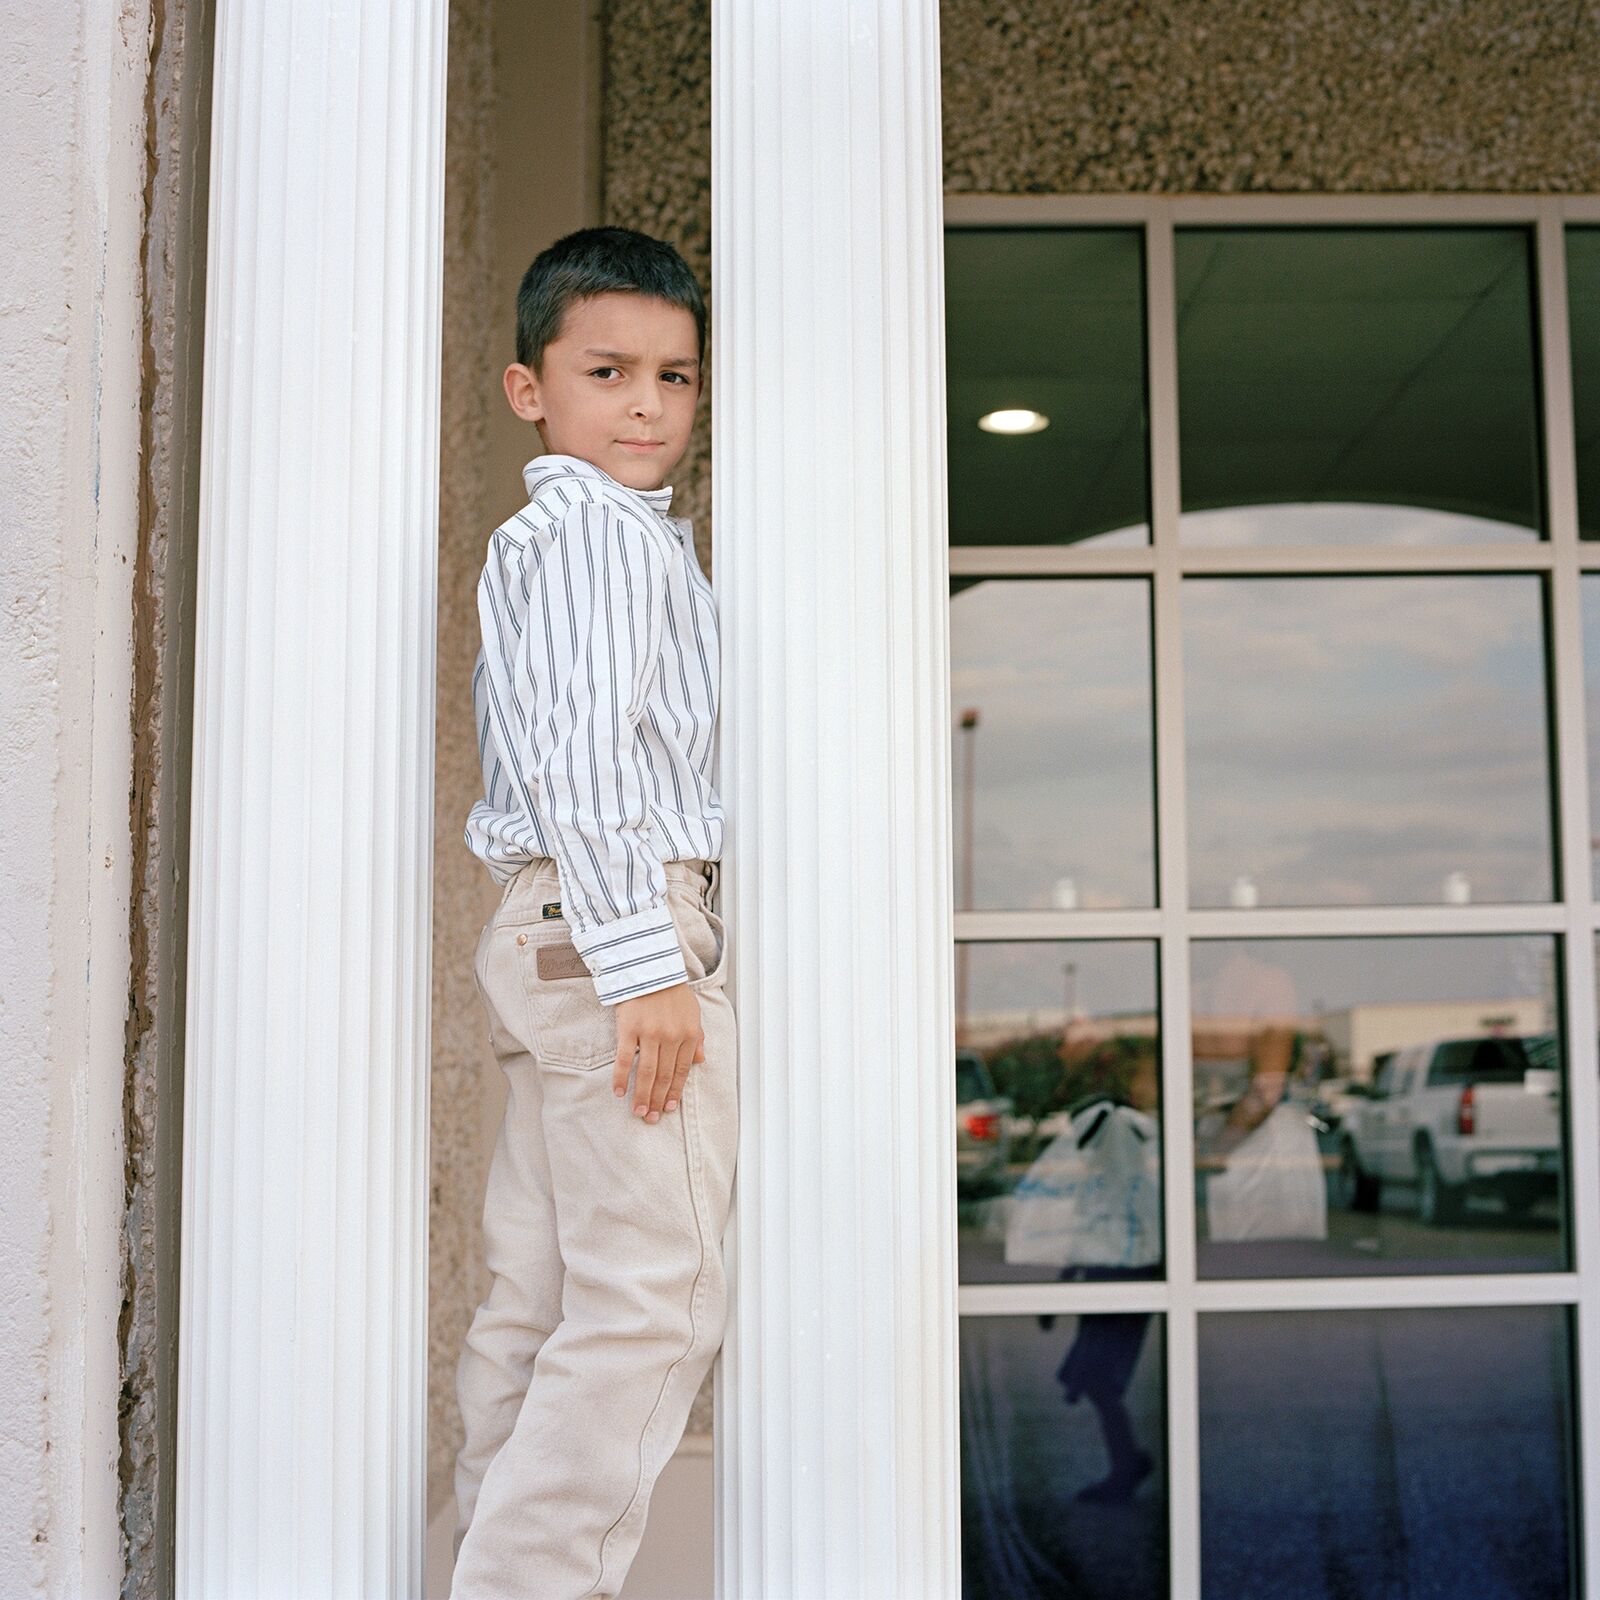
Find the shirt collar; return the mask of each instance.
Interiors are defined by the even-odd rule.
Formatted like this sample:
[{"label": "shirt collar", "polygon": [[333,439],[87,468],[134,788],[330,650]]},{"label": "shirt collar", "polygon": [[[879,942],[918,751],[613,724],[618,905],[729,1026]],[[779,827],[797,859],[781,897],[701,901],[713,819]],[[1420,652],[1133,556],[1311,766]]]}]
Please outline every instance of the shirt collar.
[{"label": "shirt collar", "polygon": [[[637,497],[664,519],[667,515],[673,495],[673,486],[669,484],[656,489],[638,489],[621,483],[597,465],[583,458],[561,453],[546,453],[528,462],[523,470],[525,488],[531,499],[546,482],[563,477],[580,476],[595,478],[625,494]],[[670,519],[675,523],[682,519]]]}]

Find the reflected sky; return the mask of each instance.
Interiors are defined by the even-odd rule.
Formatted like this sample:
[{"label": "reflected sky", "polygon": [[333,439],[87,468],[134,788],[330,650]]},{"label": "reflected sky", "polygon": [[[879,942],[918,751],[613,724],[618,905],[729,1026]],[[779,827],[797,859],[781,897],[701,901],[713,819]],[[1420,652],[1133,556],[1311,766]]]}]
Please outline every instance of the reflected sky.
[{"label": "reflected sky", "polygon": [[[1215,1009],[1211,988],[1223,965],[1238,953],[1286,973],[1298,1006],[1308,1016],[1360,1004],[1394,1004],[1420,1000],[1464,1002],[1507,996],[1540,997],[1550,992],[1552,943],[1546,935],[1347,938],[1193,941],[1190,948],[1195,1005],[1203,1012]],[[976,1015],[1012,1015],[1025,1027],[1030,1016],[1040,1025],[1058,1025],[1068,1002],[1067,962],[1076,968],[1070,982],[1072,1003],[1088,1018],[1148,1015],[1156,1002],[1153,947],[1145,941],[1052,941],[968,941],[971,1011]]]},{"label": "reflected sky", "polygon": [[1551,897],[1551,835],[1541,586],[1534,576],[1433,576],[1429,577],[1189,579],[1183,597],[1192,903],[1202,906],[1412,904],[1542,900]]},{"label": "reflected sky", "polygon": [[1501,520],[1418,506],[1368,503],[1279,503],[1260,506],[1236,506],[1184,513],[1180,520],[1180,539],[1184,544],[1204,548],[1323,545],[1334,546],[1388,545],[1403,546],[1487,544],[1529,540],[1532,530]]},{"label": "reflected sky", "polygon": [[1580,584],[1585,680],[1586,744],[1591,820],[1591,892],[1600,895],[1600,575],[1588,574],[1583,577]]},{"label": "reflected sky", "polygon": [[[1150,906],[1153,902],[1153,781],[1149,585],[1144,580],[982,580],[954,594],[951,605],[952,705],[955,716],[957,904],[963,906],[964,850],[972,840],[972,909],[1046,909],[1062,905],[1064,878],[1078,907]],[[965,778],[969,749],[973,766],[973,813],[967,817]],[[959,727],[966,708],[980,712],[975,733]]]},{"label": "reflected sky", "polygon": [[[1183,600],[1192,903],[1200,906],[1438,904],[1538,901],[1553,893],[1542,588],[1536,575],[1186,579]],[[1125,909],[1154,904],[1154,816],[1149,587],[1145,580],[966,579],[950,603],[958,909]],[[1600,614],[1588,588],[1585,617],[1591,640],[1600,632]],[[969,708],[979,712],[975,733],[959,725]],[[969,840],[973,893],[964,896]],[[965,785],[972,760],[971,816]]]}]

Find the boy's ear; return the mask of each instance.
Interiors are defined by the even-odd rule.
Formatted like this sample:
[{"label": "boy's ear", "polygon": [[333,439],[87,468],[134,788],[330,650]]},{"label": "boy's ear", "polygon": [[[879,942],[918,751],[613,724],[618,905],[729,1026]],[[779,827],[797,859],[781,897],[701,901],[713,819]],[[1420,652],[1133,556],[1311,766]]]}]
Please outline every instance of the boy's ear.
[{"label": "boy's ear", "polygon": [[536,423],[544,418],[538,379],[531,369],[519,363],[512,363],[504,370],[503,383],[508,403],[515,414],[525,420]]}]

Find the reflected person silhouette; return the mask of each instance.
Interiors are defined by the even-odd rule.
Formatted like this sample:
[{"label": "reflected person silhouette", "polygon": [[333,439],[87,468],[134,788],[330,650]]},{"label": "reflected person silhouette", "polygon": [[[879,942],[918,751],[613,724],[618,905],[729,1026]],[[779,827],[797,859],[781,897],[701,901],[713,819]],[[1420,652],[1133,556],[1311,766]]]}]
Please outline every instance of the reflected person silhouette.
[{"label": "reflected person silhouette", "polygon": [[1303,1110],[1293,1103],[1290,1091],[1303,1033],[1297,985],[1286,969],[1234,946],[1212,976],[1197,979],[1192,1000],[1197,1169],[1206,1174],[1204,1210],[1208,1239],[1218,1241],[1327,1239],[1326,1185],[1317,1141]]},{"label": "reflected person silhouette", "polygon": [[[1153,1312],[1088,1313],[1079,1318],[1076,1334],[1055,1374],[1068,1406],[1086,1397],[1095,1410],[1110,1463],[1106,1476],[1079,1489],[1074,1498],[1085,1503],[1127,1502],[1154,1468],[1154,1456],[1137,1442],[1126,1398]],[[1158,1138],[1159,1076],[1154,1043],[1135,1058],[1124,1098],[1100,1096],[1078,1107],[1072,1122],[1085,1149],[1106,1135],[1109,1120],[1120,1118],[1141,1129],[1154,1129]],[[1160,1275],[1160,1259],[1132,1264],[1069,1264],[1060,1270],[1062,1280],[1150,1279]],[[1038,1321],[1046,1329],[1053,1325],[1053,1317],[1042,1315]],[[1159,1153],[1154,1154],[1154,1167],[1159,1173]],[[1131,1196],[1124,1203],[1132,1210]]]}]

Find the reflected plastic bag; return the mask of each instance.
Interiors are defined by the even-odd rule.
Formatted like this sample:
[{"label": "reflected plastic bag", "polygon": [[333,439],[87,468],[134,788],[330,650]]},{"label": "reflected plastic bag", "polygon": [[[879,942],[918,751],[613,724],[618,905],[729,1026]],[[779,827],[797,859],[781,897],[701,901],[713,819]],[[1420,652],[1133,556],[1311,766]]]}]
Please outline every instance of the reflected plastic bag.
[{"label": "reflected plastic bag", "polygon": [[1144,1266],[1161,1259],[1160,1154],[1158,1124],[1150,1116],[1128,1105],[1101,1098],[1079,1109],[1067,1129],[1039,1154],[1011,1195],[1006,1222],[1004,1259],[1007,1263],[1055,1266]]},{"label": "reflected plastic bag", "polygon": [[1316,1135],[1303,1109],[1281,1099],[1268,1116],[1228,1155],[1226,1171],[1206,1177],[1206,1208],[1209,1239],[1214,1241],[1265,1240],[1304,1238],[1323,1240],[1328,1236],[1326,1184]]}]

